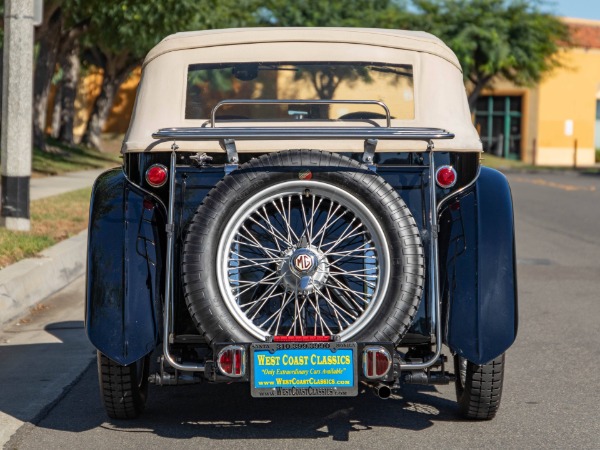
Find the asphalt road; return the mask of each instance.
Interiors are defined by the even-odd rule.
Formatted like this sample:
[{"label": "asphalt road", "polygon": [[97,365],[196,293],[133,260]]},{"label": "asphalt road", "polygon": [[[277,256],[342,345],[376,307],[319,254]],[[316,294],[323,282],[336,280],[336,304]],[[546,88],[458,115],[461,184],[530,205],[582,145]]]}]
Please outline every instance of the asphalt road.
[{"label": "asphalt road", "polygon": [[172,388],[151,387],[146,414],[137,421],[108,421],[100,404],[95,367],[91,365],[55,406],[44,415],[21,427],[5,448],[34,449],[63,448],[220,448],[229,447],[269,449],[350,448],[482,448],[600,448],[600,176],[568,174],[509,174],[515,200],[520,302],[520,331],[516,342],[508,353],[502,406],[496,418],[488,422],[469,422],[458,419],[453,386],[427,387],[407,387],[385,402],[366,392],[353,399],[300,399],[266,400],[250,398],[247,385],[201,385]]}]

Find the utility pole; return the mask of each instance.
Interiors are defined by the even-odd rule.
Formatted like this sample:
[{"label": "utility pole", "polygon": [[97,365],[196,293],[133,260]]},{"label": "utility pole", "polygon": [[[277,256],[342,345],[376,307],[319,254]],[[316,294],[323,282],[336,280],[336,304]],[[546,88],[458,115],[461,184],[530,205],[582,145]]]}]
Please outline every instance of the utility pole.
[{"label": "utility pole", "polygon": [[1,198],[0,225],[12,230],[28,231],[30,227],[29,201],[32,149],[32,108],[33,84],[34,0],[5,0],[4,25],[4,43],[2,113],[1,158]]}]

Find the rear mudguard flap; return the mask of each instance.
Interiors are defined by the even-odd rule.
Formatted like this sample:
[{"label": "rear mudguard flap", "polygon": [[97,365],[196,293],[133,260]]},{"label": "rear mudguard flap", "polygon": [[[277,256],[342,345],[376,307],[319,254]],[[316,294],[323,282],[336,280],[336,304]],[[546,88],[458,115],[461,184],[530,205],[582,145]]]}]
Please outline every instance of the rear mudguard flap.
[{"label": "rear mudguard flap", "polygon": [[505,352],[516,339],[518,320],[514,224],[511,191],[505,176],[496,170],[482,167],[479,177],[472,188],[445,203],[440,215],[440,278],[442,295],[444,336],[445,342],[453,352],[476,364],[485,364]]},{"label": "rear mudguard flap", "polygon": [[125,365],[135,362],[152,351],[160,341],[162,308],[161,304],[162,280],[162,236],[165,222],[162,203],[153,196],[144,192],[128,181],[120,169],[104,172],[95,182],[91,196],[87,264],[86,307],[86,332],[92,344],[102,353],[119,364]]}]

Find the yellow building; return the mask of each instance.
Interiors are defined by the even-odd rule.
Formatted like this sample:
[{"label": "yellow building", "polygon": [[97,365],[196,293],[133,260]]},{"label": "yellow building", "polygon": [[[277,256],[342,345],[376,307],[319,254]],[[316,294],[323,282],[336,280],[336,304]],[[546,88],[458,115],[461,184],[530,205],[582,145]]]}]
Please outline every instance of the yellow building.
[{"label": "yellow building", "polygon": [[487,90],[477,103],[475,111],[475,121],[486,150],[496,155],[525,161],[536,165],[555,166],[589,166],[595,164],[595,149],[600,149],[600,21],[564,18],[571,31],[573,47],[562,51],[561,59],[563,67],[548,74],[539,85],[533,88],[520,88],[505,82],[496,82],[492,90]]}]

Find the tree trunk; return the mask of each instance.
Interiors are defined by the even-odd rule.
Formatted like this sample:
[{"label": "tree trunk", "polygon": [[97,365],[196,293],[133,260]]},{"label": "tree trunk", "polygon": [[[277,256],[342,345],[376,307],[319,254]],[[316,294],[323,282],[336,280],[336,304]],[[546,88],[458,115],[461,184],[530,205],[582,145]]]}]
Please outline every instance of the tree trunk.
[{"label": "tree trunk", "polygon": [[62,90],[60,116],[60,121],[58,139],[69,144],[74,144],[73,128],[74,124],[75,108],[75,101],[80,70],[79,46],[76,40],[75,43],[64,56],[62,59],[61,66],[63,70]]},{"label": "tree trunk", "polygon": [[101,135],[107,120],[115,98],[119,88],[134,67],[131,65],[127,65],[119,69],[120,64],[118,60],[107,60],[105,66],[103,80],[100,94],[95,100],[91,115],[87,124],[86,130],[82,139],[82,143],[102,151],[101,140]]},{"label": "tree trunk", "polygon": [[33,124],[34,146],[46,151],[45,142],[45,131],[48,102],[48,96],[55,69],[61,33],[62,21],[62,13],[58,8],[50,18],[44,33],[39,40],[39,48],[38,55],[35,66],[34,81],[33,108]]},{"label": "tree trunk", "polygon": [[51,135],[53,138],[57,138],[59,133],[60,125],[60,121],[62,101],[62,91],[63,81],[61,80],[56,87],[55,95],[53,101],[53,105],[51,127]]},{"label": "tree trunk", "polygon": [[471,77],[470,80],[473,86],[472,91],[468,95],[468,100],[469,108],[472,114],[474,112],[476,103],[483,89],[488,86],[489,82],[491,81],[492,77],[488,77],[478,78]]}]

